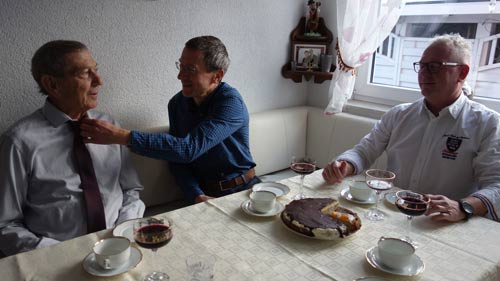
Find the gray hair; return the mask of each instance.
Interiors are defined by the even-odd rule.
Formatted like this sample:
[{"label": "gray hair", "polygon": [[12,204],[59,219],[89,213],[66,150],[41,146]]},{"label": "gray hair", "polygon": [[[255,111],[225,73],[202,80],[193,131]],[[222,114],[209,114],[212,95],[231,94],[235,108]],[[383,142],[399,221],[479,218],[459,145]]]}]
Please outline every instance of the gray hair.
[{"label": "gray hair", "polygon": [[433,38],[430,45],[441,44],[448,46],[452,51],[452,55],[453,59],[457,59],[459,63],[470,65],[471,55],[472,50],[471,46],[468,41],[458,34],[443,34],[445,35],[440,35]]},{"label": "gray hair", "polygon": [[31,71],[32,75],[39,87],[40,92],[45,95],[48,94],[42,86],[41,79],[43,75],[48,75],[56,77],[63,77],[67,65],[66,64],[65,56],[70,53],[78,52],[84,50],[89,50],[83,43],[77,41],[61,40],[54,40],[46,43],[36,51],[31,61]]},{"label": "gray hair", "polygon": [[222,69],[226,73],[230,63],[228,53],[225,46],[220,39],[213,36],[200,36],[188,40],[185,44],[185,48],[197,50],[201,50],[204,56],[204,60],[205,66],[209,72]]}]

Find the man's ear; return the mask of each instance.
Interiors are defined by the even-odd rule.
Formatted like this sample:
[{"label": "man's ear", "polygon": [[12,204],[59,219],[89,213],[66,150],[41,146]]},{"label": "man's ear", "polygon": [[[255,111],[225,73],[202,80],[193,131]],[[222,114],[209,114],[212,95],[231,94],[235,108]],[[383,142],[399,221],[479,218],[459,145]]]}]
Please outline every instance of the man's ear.
[{"label": "man's ear", "polygon": [[225,70],[222,69],[214,71],[214,75],[215,74],[212,78],[212,82],[218,84],[221,82],[224,75],[224,71]]},{"label": "man's ear", "polygon": [[49,96],[57,96],[59,93],[58,88],[58,84],[56,78],[50,75],[43,75],[41,78],[41,84],[44,90],[47,92]]},{"label": "man's ear", "polygon": [[460,68],[459,81],[464,81],[466,78],[468,74],[470,69],[469,65],[462,65]]}]

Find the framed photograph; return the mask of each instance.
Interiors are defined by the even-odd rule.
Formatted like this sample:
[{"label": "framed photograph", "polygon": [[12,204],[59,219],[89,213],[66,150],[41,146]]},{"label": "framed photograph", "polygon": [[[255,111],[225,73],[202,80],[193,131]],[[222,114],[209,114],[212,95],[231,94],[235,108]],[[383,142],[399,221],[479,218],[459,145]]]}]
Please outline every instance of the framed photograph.
[{"label": "framed photograph", "polygon": [[296,63],[296,69],[311,69],[316,70],[320,68],[320,55],[326,53],[327,45],[322,43],[304,42],[294,42],[292,47],[293,55],[293,59]]}]

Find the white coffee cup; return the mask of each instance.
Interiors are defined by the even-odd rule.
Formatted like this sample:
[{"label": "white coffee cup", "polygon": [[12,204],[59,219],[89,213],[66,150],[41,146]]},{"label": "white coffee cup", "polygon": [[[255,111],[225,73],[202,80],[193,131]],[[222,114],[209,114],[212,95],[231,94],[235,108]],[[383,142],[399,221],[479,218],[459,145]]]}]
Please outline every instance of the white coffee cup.
[{"label": "white coffee cup", "polygon": [[349,191],[352,197],[357,200],[364,201],[368,200],[372,195],[374,191],[363,181],[353,181],[349,183]]},{"label": "white coffee cup", "polygon": [[94,244],[93,251],[95,255],[95,259],[97,264],[104,269],[113,269],[118,267],[124,264],[129,260],[130,256],[130,250],[131,244],[130,240],[124,237],[113,237],[111,238],[102,239]]},{"label": "white coffee cup", "polygon": [[258,191],[253,191],[250,195],[251,206],[254,211],[261,213],[266,213],[274,209],[276,202],[276,195],[269,191],[265,191],[262,190]]},{"label": "white coffee cup", "polygon": [[378,254],[381,262],[385,265],[391,268],[396,269],[400,269],[404,268],[409,265],[413,256],[415,252],[414,246],[408,242],[397,238],[389,238],[381,237],[378,242]]}]

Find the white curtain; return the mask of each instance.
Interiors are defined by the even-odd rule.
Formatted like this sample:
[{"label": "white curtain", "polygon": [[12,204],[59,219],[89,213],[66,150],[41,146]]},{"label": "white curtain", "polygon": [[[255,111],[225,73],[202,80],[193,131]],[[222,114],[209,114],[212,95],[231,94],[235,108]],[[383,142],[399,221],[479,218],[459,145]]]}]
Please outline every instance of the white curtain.
[{"label": "white curtain", "polygon": [[341,112],[346,101],[351,97],[355,82],[355,69],[363,64],[378,47],[389,34],[398,21],[400,14],[405,2],[404,0],[337,0],[337,20],[338,48],[337,53],[338,67],[334,74],[329,89],[330,101],[325,111],[326,115]]}]

